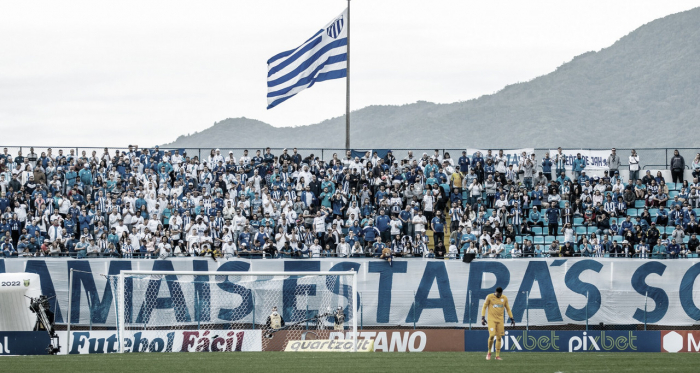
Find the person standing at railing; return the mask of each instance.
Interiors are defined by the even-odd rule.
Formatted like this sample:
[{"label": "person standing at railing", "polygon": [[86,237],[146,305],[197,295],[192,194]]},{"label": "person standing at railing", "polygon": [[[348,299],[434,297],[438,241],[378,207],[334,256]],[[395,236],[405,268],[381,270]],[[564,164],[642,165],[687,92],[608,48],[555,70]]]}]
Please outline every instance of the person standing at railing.
[{"label": "person standing at railing", "polygon": [[632,184],[639,178],[639,172],[640,168],[639,161],[639,157],[636,150],[632,149],[628,160],[629,166],[629,183]]},{"label": "person standing at railing", "polygon": [[683,183],[683,175],[685,168],[685,163],[684,158],[680,155],[678,149],[674,150],[674,155],[670,161],[670,166],[672,177],[674,183]]}]

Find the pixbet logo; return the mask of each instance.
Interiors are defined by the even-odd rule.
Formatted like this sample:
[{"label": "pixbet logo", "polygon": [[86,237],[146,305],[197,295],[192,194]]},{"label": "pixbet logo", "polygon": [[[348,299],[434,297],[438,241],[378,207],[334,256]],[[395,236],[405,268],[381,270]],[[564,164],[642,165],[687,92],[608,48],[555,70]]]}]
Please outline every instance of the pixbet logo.
[{"label": "pixbet logo", "polygon": [[551,331],[549,336],[541,336],[537,337],[529,334],[526,330],[521,333],[511,333],[506,331],[502,341],[505,351],[531,351],[536,350],[545,351],[550,350],[559,351],[559,347],[558,343],[559,339],[555,331]]},{"label": "pixbet logo", "polygon": [[579,351],[623,351],[628,350],[636,351],[637,347],[634,343],[637,338],[630,330],[628,336],[618,336],[617,338],[610,336],[606,336],[606,332],[602,331],[599,335],[591,335],[587,332],[583,332],[581,337],[575,336],[570,338],[568,342],[568,352]]}]

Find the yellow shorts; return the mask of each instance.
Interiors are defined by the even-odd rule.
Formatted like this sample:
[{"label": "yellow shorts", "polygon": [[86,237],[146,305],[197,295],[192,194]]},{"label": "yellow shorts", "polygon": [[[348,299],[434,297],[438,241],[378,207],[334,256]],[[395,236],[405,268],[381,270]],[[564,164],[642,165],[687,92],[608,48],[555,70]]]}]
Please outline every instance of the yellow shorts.
[{"label": "yellow shorts", "polygon": [[489,336],[503,336],[504,334],[504,326],[503,322],[499,321],[488,321],[488,326]]}]

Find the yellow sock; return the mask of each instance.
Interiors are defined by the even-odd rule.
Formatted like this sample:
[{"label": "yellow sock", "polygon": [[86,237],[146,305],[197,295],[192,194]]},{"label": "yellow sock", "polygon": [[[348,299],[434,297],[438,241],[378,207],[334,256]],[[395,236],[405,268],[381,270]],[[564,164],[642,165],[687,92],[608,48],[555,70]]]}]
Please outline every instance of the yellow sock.
[{"label": "yellow sock", "polygon": [[491,353],[493,345],[494,337],[492,336],[490,336],[488,340],[488,353]]},{"label": "yellow sock", "polygon": [[496,357],[499,357],[501,348],[501,337],[496,337]]}]

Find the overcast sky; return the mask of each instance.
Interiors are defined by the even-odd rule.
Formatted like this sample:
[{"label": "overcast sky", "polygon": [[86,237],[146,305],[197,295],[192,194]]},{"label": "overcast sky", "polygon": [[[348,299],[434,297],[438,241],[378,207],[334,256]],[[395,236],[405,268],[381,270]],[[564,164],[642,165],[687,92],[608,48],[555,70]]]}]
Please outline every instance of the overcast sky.
[{"label": "overcast sky", "polygon": [[[242,116],[258,119],[278,127],[311,124],[345,113],[345,79],[320,83],[271,110],[266,110],[266,60],[275,54],[298,46],[344,9],[348,4],[344,0],[110,1],[0,1],[0,145],[75,146],[125,146],[133,143],[146,146],[170,142],[180,135],[203,130],[219,120]],[[583,52],[605,48],[640,26],[655,19],[700,6],[700,0],[473,1],[353,0],[351,7],[351,110],[371,105],[404,104],[421,100],[443,103],[467,100],[497,91],[509,84],[526,81],[549,72]],[[234,145],[235,138],[220,142]]]}]

